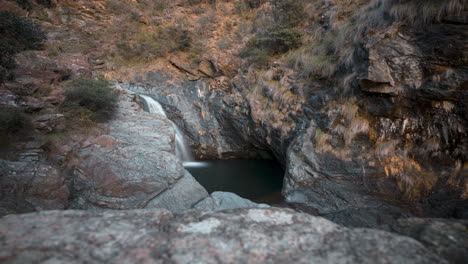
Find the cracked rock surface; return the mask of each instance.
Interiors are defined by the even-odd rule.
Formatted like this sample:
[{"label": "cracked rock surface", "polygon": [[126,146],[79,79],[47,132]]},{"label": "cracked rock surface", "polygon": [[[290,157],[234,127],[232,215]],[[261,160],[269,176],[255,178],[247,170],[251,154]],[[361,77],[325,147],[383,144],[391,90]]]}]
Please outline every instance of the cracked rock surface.
[{"label": "cracked rock surface", "polygon": [[117,211],[50,211],[21,215],[11,215],[0,219],[0,262],[6,263],[195,263],[353,263],[448,263],[411,238],[373,229],[353,229],[342,227],[323,218],[295,212],[291,210],[274,208],[262,209],[256,208],[216,212],[206,212],[194,211],[176,214],[160,209],[152,209]]}]

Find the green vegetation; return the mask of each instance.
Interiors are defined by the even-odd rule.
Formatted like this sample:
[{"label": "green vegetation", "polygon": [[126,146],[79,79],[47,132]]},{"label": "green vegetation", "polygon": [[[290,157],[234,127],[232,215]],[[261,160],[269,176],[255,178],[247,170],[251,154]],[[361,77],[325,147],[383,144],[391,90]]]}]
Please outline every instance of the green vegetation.
[{"label": "green vegetation", "polygon": [[247,42],[240,55],[243,57],[251,57],[253,62],[262,67],[268,65],[269,57],[286,53],[291,50],[299,48],[302,44],[302,33],[293,27],[298,25],[303,18],[302,15],[304,6],[302,0],[270,0],[273,7],[273,18],[264,13],[257,13],[257,18],[255,22],[255,27],[256,35]]},{"label": "green vegetation", "polygon": [[250,52],[254,50],[262,50],[271,55],[281,54],[293,49],[300,47],[301,43],[302,34],[298,31],[294,29],[287,28],[283,28],[279,26],[276,26],[269,29],[265,32],[249,40],[246,46],[245,55],[250,55]]},{"label": "green vegetation", "polygon": [[227,39],[221,39],[217,44],[220,49],[223,50],[228,50],[231,46],[231,42]]},{"label": "green vegetation", "polygon": [[266,0],[240,0],[236,2],[235,3],[235,7],[236,13],[241,14],[243,14],[249,11],[254,8],[258,8],[262,3],[266,2]]},{"label": "green vegetation", "polygon": [[248,53],[244,54],[240,54],[243,55],[245,55],[249,57],[256,65],[257,67],[262,68],[266,68],[270,65],[269,64],[271,56],[266,50],[260,49],[258,48],[248,49]]},{"label": "green vegetation", "polygon": [[4,146],[6,145],[15,138],[27,134],[31,130],[32,126],[30,118],[20,109],[15,107],[0,107],[0,146]]},{"label": "green vegetation", "polygon": [[207,35],[213,30],[213,26],[216,22],[217,18],[216,15],[212,14],[207,14],[205,15],[200,17],[200,18],[198,21],[198,26],[197,33],[200,34]]},{"label": "green vegetation", "polygon": [[76,117],[76,115],[83,119],[89,119],[95,121],[105,121],[111,118],[117,107],[118,100],[118,96],[112,88],[109,81],[101,78],[96,80],[83,78],[81,78],[71,82],[68,86],[65,94],[66,96],[64,105],[64,109],[68,117]]},{"label": "green vegetation", "polygon": [[15,68],[16,65],[13,57],[19,52],[30,49],[36,49],[41,47],[43,41],[46,37],[36,24],[17,15],[6,11],[0,11],[0,83],[4,82],[6,78],[12,78],[10,71]]}]

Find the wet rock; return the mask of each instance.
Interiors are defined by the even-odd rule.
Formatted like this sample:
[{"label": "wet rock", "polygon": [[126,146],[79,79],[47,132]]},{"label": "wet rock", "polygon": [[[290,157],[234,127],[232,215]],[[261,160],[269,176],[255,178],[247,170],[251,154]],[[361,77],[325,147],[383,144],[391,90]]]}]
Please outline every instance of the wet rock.
[{"label": "wet rock", "polygon": [[[163,106],[169,117],[183,131],[186,136],[187,141],[197,158],[204,159],[233,158],[268,157],[268,154],[261,156],[259,151],[253,146],[255,138],[246,133],[243,133],[235,127],[240,127],[244,130],[249,130],[251,122],[247,116],[234,115],[233,108],[229,107],[222,98],[228,94],[210,88],[209,84],[204,80],[200,80],[196,82],[186,81],[174,84],[163,73],[157,72],[151,72],[140,81],[155,84],[148,86],[131,85],[125,84],[124,86],[131,90],[144,94],[149,94]],[[255,132],[252,128],[251,132]]]},{"label": "wet rock", "polygon": [[141,210],[93,212],[94,211],[55,211],[3,217],[0,221],[0,260],[5,263],[43,263],[48,262],[87,263],[100,262],[131,263],[139,262],[156,263],[220,263],[288,263],[447,263],[418,242],[410,238],[372,229],[348,229],[321,218],[282,209],[246,209],[212,213],[200,212],[192,212],[176,215],[164,210]]},{"label": "wet rock", "polygon": [[392,231],[413,238],[417,240],[430,250],[445,258],[451,263],[458,263],[460,264],[468,262],[468,220],[442,219],[433,219],[429,218],[425,219],[421,218],[409,218],[399,220],[388,229]]},{"label": "wet rock", "polygon": [[65,209],[68,205],[69,190],[66,184],[65,179],[58,169],[44,163],[30,160],[16,162],[0,160],[0,215],[4,215],[14,213],[20,213],[44,210]]},{"label": "wet rock", "polygon": [[33,127],[41,131],[48,132],[63,130],[65,127],[65,119],[64,115],[60,114],[48,114],[37,117],[33,121]]},{"label": "wet rock", "polygon": [[[134,102],[136,95],[119,89],[120,99],[118,113],[104,126],[108,133],[97,137],[88,139],[77,153],[79,161],[74,171],[72,208],[84,209],[89,208],[132,209],[150,207],[162,207],[177,210],[188,208],[206,195],[206,191],[196,181],[190,181],[189,176],[185,176],[185,171],[180,161],[175,155],[174,130],[172,125],[166,117],[156,114],[145,113],[140,105]],[[179,198],[170,201],[170,196]]]},{"label": "wet rock", "polygon": [[231,209],[248,208],[252,208],[257,207],[262,208],[269,207],[268,205],[255,203],[247,199],[245,199],[233,193],[227,192],[213,192],[210,196],[202,200],[193,206],[194,210],[195,209],[206,211],[219,211]]}]

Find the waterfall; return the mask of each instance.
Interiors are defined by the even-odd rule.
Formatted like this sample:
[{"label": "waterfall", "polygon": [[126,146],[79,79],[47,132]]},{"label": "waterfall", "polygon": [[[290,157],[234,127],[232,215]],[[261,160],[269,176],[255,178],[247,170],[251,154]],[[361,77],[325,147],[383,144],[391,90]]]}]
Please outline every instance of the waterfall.
[{"label": "waterfall", "polygon": [[[176,149],[176,156],[184,162],[189,162],[194,160],[193,156],[185,140],[182,132],[178,126],[173,122],[169,120],[174,128],[176,133],[175,137]],[[167,116],[164,110],[160,104],[152,98],[148,96],[144,95],[139,95],[146,103],[148,107],[148,112],[159,114],[167,118]]]}]

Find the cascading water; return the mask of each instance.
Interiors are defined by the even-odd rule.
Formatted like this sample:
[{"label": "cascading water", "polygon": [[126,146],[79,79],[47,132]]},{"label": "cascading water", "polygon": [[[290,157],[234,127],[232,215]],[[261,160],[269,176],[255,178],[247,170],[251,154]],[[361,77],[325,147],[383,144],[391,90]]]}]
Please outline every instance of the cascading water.
[{"label": "cascading water", "polygon": [[[188,170],[197,181],[210,193],[217,191],[232,192],[244,197],[260,203],[266,203],[275,204],[282,201],[281,192],[284,172],[279,164],[273,161],[265,160],[225,160],[195,161],[188,146],[184,140],[184,136],[181,130],[176,124],[171,121],[176,133],[175,137],[176,149],[176,154],[179,159],[183,161],[184,168]],[[168,117],[160,104],[151,97],[144,95],[140,95],[147,105],[149,112]]]},{"label": "cascading water", "polygon": [[[178,126],[173,122],[169,120],[172,124],[174,128],[176,133],[175,137],[176,149],[176,156],[185,163],[186,162],[190,162],[194,160],[193,156],[185,140],[182,132]],[[148,107],[148,111],[151,113],[154,113],[162,115],[165,117],[167,117],[165,112],[161,105],[151,97],[144,95],[139,95],[146,103]]]}]

